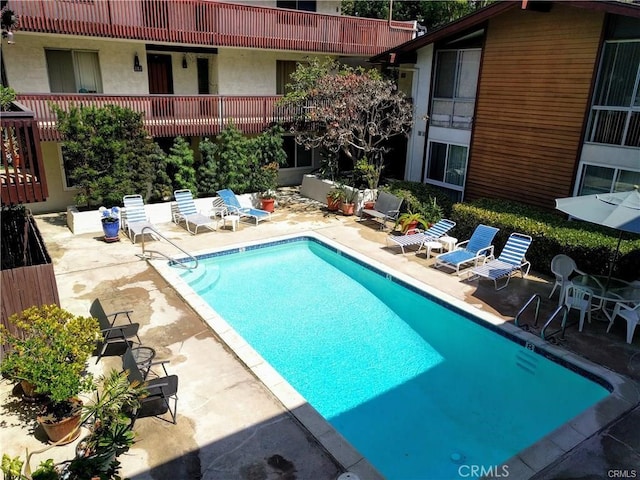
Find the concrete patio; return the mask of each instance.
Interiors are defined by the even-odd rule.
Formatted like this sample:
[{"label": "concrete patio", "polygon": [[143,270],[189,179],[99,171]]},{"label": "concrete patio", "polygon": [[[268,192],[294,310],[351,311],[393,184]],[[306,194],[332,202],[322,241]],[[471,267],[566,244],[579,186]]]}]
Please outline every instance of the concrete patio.
[{"label": "concrete patio", "polygon": [[[54,263],[62,307],[85,316],[93,299],[100,298],[106,310],[133,309],[132,320],[141,324],[142,343],[156,349],[158,359],[170,359],[167,369],[180,377],[177,426],[155,418],[142,419],[135,425],[138,441],[126,455],[120,457],[123,477],[139,480],[156,479],[308,479],[312,480],[335,479],[352,463],[347,448],[344,456],[329,453],[318,441],[237,356],[151,265],[138,256],[141,252],[140,242],[135,246],[121,233],[121,242],[107,244],[96,234],[73,235],[67,227],[64,214],[38,215],[37,222]],[[510,322],[525,302],[536,292],[542,297],[541,324],[557,306],[557,298],[547,299],[552,283],[534,272],[526,279],[514,278],[507,289],[496,293],[492,282],[464,281],[453,275],[430,267],[434,260],[410,252],[403,256],[398,249],[385,248],[385,233],[374,224],[326,212],[322,205],[309,201],[300,201],[295,197],[282,198],[272,220],[255,226],[241,223],[237,231],[221,229],[192,236],[183,228],[172,223],[158,225],[163,234],[189,253],[310,230],[484,311]],[[512,472],[513,478],[608,478],[610,471],[637,471],[640,464],[640,406],[636,405],[625,416],[603,425],[599,433],[587,438],[546,468]],[[579,334],[575,324],[567,330],[566,338],[556,345],[632,380],[637,398],[640,384],[640,334],[631,345],[625,344],[625,323],[618,321],[607,335],[605,322],[593,321]],[[1,450],[13,456],[47,447],[36,425],[34,412],[25,410],[12,385],[4,379],[0,385],[0,411],[2,415]],[[73,457],[73,445],[53,448],[33,457],[32,468],[45,458],[66,459]],[[112,367],[120,369],[120,358],[110,356],[91,368],[98,373]],[[355,470],[361,479],[378,477],[363,464]],[[154,247],[173,255],[180,253],[159,241]],[[549,456],[557,456],[557,446],[548,445]],[[328,440],[338,444],[344,441],[339,437]],[[528,408],[523,398],[522,409],[525,415]],[[578,318],[574,310],[569,318]]]}]

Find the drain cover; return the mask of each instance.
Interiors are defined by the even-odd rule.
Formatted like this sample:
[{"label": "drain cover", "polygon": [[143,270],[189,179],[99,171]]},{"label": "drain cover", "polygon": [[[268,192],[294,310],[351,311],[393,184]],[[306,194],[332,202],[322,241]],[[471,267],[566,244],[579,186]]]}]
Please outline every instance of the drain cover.
[{"label": "drain cover", "polygon": [[336,480],[359,480],[359,477],[355,474],[350,472],[346,472],[339,475]]}]

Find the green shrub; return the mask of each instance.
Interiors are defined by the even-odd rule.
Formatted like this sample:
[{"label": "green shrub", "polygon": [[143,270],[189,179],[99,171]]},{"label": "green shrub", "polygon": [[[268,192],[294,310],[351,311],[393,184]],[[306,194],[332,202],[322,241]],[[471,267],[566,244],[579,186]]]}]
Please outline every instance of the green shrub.
[{"label": "green shrub", "polygon": [[396,195],[405,197],[406,193],[400,194],[397,192],[410,192],[415,199],[423,204],[429,204],[434,198],[441,211],[443,217],[450,218],[453,202],[448,194],[442,189],[438,187],[417,182],[392,180],[389,184],[384,187],[385,190]]},{"label": "green shrub", "polygon": [[[458,203],[453,206],[451,218],[457,223],[451,234],[461,240],[468,239],[480,222],[500,229],[494,241],[496,255],[500,253],[510,234],[516,232],[530,235],[533,240],[526,256],[535,271],[550,275],[550,262],[555,255],[561,253],[567,254],[575,260],[580,269],[594,275],[608,275],[610,262],[614,260],[619,232],[611,229],[580,221],[568,221],[562,214],[503,200],[483,199],[469,203]],[[613,270],[613,275],[619,278],[630,280],[636,279],[640,270],[640,235],[623,233],[619,254]]]}]

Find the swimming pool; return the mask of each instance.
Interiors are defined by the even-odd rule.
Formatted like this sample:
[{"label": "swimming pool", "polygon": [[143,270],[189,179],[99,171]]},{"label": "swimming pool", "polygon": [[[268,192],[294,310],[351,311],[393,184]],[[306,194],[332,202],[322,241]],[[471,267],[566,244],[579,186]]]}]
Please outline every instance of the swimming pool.
[{"label": "swimming pool", "polygon": [[[311,237],[286,239],[269,245],[251,245],[218,253],[200,261],[214,264],[208,273],[192,272],[193,288],[210,301],[213,308],[290,383],[387,478],[454,478],[461,464],[490,466],[499,464],[609,394],[608,390],[525,348],[522,340],[492,326],[456,306],[452,307],[403,280],[367,265],[360,259],[325,246]],[[263,291],[262,280],[269,279],[271,286]],[[358,296],[362,307],[352,307]],[[314,301],[323,308],[311,307]],[[299,292],[303,300],[291,294]],[[228,283],[237,279],[241,284]]]}]

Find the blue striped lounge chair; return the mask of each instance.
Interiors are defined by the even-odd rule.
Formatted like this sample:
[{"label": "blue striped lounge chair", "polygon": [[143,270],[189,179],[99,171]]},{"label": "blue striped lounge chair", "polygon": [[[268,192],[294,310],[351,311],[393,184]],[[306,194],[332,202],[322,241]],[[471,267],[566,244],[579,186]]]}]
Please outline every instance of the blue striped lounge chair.
[{"label": "blue striped lounge chair", "polygon": [[444,236],[457,224],[451,220],[446,219],[442,219],[436,223],[425,231],[417,230],[410,231],[403,235],[389,235],[387,238],[387,246],[390,243],[400,247],[403,255],[406,247],[414,246],[418,245],[417,254],[427,241],[435,241]]},{"label": "blue striped lounge chair", "polygon": [[438,268],[445,266],[455,269],[456,274],[460,275],[460,269],[462,266],[473,262],[476,267],[480,259],[482,260],[493,255],[493,247],[492,243],[495,236],[499,229],[491,226],[480,224],[475,229],[470,239],[457,244],[455,250],[437,255],[435,260],[434,267]]},{"label": "blue striped lounge chair", "polygon": [[[175,190],[174,195],[177,205],[177,211],[174,215],[174,219],[175,223],[185,222],[185,227],[190,234],[195,235],[200,227],[204,227],[215,232],[215,227],[216,221],[211,219],[210,217],[197,211],[196,206],[191,191],[187,189]],[[194,225],[194,230],[190,230],[190,225]]]},{"label": "blue striped lounge chair", "polygon": [[[470,275],[472,275],[493,280],[496,290],[501,290],[507,286],[511,277],[514,273],[519,271],[522,278],[529,273],[530,268],[530,264],[525,257],[527,251],[532,241],[530,236],[518,233],[512,233],[509,237],[502,251],[497,259],[492,259],[479,266],[474,267]],[[506,281],[502,286],[498,287],[498,280],[506,277]]]},{"label": "blue striped lounge chair", "polygon": [[[156,229],[155,225],[149,222],[147,217],[143,200],[141,195],[133,194],[135,195],[125,195],[123,198],[125,223],[123,224],[132,243],[135,243],[137,236],[144,234],[148,234],[157,240],[157,238],[153,230],[149,230],[149,228]],[[143,232],[144,227],[148,227],[148,229]]]},{"label": "blue striped lounge chair", "polygon": [[262,220],[270,220],[271,216],[270,212],[263,210],[250,207],[242,207],[238,199],[233,191],[229,189],[224,189],[217,192],[218,196],[223,200],[229,215],[238,215],[242,219],[251,219],[255,220],[255,226]]}]

